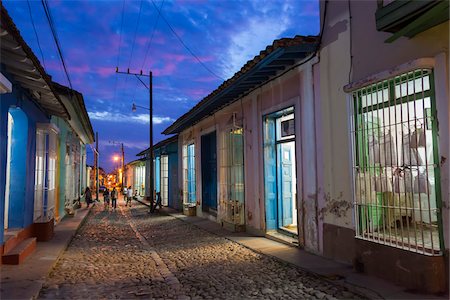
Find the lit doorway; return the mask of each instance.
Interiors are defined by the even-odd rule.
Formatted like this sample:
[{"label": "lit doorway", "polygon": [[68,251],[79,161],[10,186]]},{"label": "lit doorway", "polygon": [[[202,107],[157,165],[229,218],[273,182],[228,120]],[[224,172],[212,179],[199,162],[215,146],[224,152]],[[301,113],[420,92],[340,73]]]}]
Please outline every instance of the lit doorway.
[{"label": "lit doorway", "polygon": [[264,117],[264,155],[265,189],[266,227],[267,231],[274,231],[291,236],[298,236],[297,211],[296,160],[295,130],[294,113],[293,108],[289,108],[282,111]]}]

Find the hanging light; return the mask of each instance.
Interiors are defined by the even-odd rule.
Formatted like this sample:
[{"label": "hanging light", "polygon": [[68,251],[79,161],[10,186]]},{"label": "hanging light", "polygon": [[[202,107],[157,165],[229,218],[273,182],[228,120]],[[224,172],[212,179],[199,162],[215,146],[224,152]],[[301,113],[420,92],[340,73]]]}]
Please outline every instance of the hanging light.
[{"label": "hanging light", "polygon": [[136,112],[136,106],[133,102],[132,107],[132,112]]}]

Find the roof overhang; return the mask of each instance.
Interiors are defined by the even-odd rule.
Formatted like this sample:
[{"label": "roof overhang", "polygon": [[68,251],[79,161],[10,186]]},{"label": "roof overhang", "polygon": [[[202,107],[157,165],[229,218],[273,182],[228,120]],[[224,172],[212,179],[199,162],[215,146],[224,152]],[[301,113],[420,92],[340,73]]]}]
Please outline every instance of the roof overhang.
[{"label": "roof overhang", "polygon": [[67,108],[72,117],[68,122],[77,133],[85,144],[90,144],[95,141],[94,132],[85,105],[83,95],[77,91],[69,88],[65,86],[59,84],[55,82],[52,82],[53,87],[54,86],[55,90],[64,104]]},{"label": "roof overhang", "polygon": [[378,31],[381,31],[393,33],[394,34],[384,42],[390,43],[402,36],[410,38],[423,31],[449,20],[449,1],[435,0],[395,0],[384,6],[379,7],[376,12],[376,26]]},{"label": "roof overhang", "polygon": [[231,78],[225,82],[188,112],[182,116],[166,129],[162,132],[165,134],[173,134],[178,133],[211,115],[225,106],[230,104],[238,100],[256,88],[264,84],[280,74],[284,72],[315,52],[318,44],[318,36],[312,36],[304,37],[302,36],[297,36],[294,38],[276,40],[273,45],[268,47],[252,60],[246,63],[242,69]]},{"label": "roof overhang", "polygon": [[28,90],[36,101],[43,109],[48,114],[70,119],[70,115],[61,100],[56,93],[51,83],[51,78],[45,71],[37,58],[21,36],[19,31],[4,7],[2,2],[1,7],[1,24],[0,33],[1,55],[1,62],[4,66],[7,73],[12,75],[13,78],[19,85]]},{"label": "roof overhang", "polygon": [[[154,151],[167,145],[172,143],[177,142],[178,136],[179,135],[175,135],[156,143],[153,147]],[[140,156],[147,155],[149,151],[149,148],[146,149],[138,153],[136,156]]]}]

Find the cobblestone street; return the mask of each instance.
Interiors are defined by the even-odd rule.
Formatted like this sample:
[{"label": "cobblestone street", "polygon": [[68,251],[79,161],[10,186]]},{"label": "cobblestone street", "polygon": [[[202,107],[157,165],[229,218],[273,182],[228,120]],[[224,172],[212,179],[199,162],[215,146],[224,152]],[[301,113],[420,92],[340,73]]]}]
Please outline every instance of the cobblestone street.
[{"label": "cobblestone street", "polygon": [[346,289],[303,271],[293,266],[255,252],[227,239],[211,234],[171,216],[160,214],[149,216],[145,206],[135,204],[131,209],[123,206],[123,201],[119,201],[118,211],[103,211],[103,205],[95,206],[68,248],[60,258],[40,293],[40,298],[45,299],[65,298],[69,299],[106,298],[218,299],[341,299],[362,298]]}]

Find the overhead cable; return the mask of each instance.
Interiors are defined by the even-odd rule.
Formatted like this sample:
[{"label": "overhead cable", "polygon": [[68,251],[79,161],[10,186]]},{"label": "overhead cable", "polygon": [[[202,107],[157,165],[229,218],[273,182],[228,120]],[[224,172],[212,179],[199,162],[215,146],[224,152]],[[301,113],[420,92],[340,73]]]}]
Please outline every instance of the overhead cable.
[{"label": "overhead cable", "polygon": [[163,19],[170,29],[175,36],[184,47],[200,64],[210,73],[214,76],[221,80],[225,81],[225,80],[214,72],[201,61],[193,52],[181,38],[176,32],[164,16],[156,5],[154,1],[155,0],[151,0],[152,3],[154,7],[158,10],[160,14],[162,19]]},{"label": "overhead cable", "polygon": [[31,10],[31,6],[29,0],[27,0],[27,2],[30,18],[32,25],[37,41],[38,47],[40,51],[42,62],[44,66],[45,70],[46,68],[45,61],[42,49],[40,43],[39,36],[38,36],[34,21]]}]

